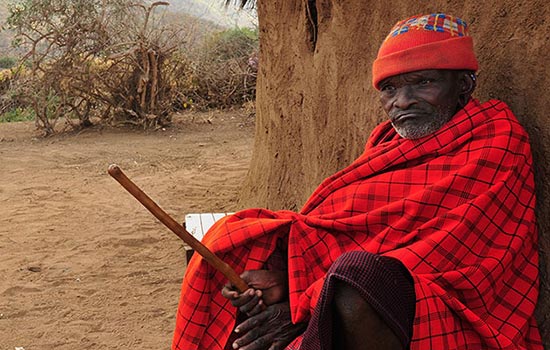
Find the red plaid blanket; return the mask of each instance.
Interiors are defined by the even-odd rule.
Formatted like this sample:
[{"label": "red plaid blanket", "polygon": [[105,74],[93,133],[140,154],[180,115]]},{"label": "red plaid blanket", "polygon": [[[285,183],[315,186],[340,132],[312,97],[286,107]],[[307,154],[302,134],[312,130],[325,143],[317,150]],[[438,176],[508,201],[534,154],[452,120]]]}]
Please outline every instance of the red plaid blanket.
[{"label": "red plaid blanket", "polygon": [[[444,127],[432,135],[416,140],[401,139],[387,122],[375,129],[368,142],[364,154],[348,167],[325,180],[313,194],[300,213],[255,209],[245,210],[216,223],[203,241],[239,273],[247,269],[260,269],[281,239],[288,248],[289,288],[293,322],[307,320],[316,304],[325,273],[336,258],[345,251],[364,250],[401,259],[414,278],[417,301],[411,349],[542,349],[539,332],[533,315],[538,294],[538,268],[537,231],[534,212],[535,198],[531,154],[527,135],[505,103],[494,100],[481,104],[473,100]],[[236,311],[219,293],[226,279],[195,254],[184,277],[172,349],[222,349],[234,326]]]}]

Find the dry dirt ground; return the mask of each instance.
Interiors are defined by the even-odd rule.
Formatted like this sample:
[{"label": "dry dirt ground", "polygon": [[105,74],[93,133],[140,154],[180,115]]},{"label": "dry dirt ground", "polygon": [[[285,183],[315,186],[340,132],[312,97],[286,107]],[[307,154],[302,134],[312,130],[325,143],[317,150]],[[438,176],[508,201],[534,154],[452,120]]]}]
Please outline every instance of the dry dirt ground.
[{"label": "dry dirt ground", "polygon": [[236,198],[249,164],[253,142],[253,119],[239,112],[215,113],[178,116],[172,128],[147,132],[104,128],[46,138],[36,138],[33,123],[0,124],[0,350],[149,349],[169,349],[182,277],[186,266],[183,243],[152,216],[105,172],[109,164],[115,163],[163,208],[179,221],[186,213],[210,211],[232,211],[237,209]]}]

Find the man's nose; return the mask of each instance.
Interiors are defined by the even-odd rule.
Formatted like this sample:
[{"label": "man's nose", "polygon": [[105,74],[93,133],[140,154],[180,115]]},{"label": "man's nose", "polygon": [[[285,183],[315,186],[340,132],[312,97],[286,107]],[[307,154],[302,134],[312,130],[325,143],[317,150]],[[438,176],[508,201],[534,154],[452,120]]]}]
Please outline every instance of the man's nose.
[{"label": "man's nose", "polygon": [[393,106],[400,109],[407,109],[417,102],[414,92],[413,87],[406,85],[398,88],[394,96]]}]

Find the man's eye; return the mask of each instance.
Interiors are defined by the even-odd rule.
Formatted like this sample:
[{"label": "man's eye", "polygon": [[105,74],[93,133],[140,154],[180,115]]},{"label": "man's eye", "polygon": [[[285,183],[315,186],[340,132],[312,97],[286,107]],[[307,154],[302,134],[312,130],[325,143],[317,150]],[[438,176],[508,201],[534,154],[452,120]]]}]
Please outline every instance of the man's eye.
[{"label": "man's eye", "polygon": [[381,91],[386,92],[390,92],[395,90],[395,87],[391,85],[384,85],[381,87]]},{"label": "man's eye", "polygon": [[433,81],[432,79],[424,79],[422,80],[421,80],[419,84],[422,85],[428,85],[434,82]]}]

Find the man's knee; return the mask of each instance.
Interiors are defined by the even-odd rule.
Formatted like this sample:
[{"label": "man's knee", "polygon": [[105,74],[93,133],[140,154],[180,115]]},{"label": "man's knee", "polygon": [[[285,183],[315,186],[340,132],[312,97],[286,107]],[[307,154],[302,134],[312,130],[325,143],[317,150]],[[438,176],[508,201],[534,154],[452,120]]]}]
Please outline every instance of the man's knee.
[{"label": "man's knee", "polygon": [[346,283],[339,280],[337,280],[334,285],[333,308],[334,312],[342,318],[351,323],[355,321],[361,322],[362,318],[364,314],[370,312],[372,309],[365,299],[361,296],[357,290]]},{"label": "man's knee", "polygon": [[403,350],[405,346],[389,325],[383,320],[379,314],[359,293],[355,288],[344,282],[336,281],[334,288],[333,304],[332,304],[334,319],[333,349],[360,350]]},{"label": "man's knee", "polygon": [[[334,291],[332,303],[333,312],[342,322],[350,327],[358,327],[357,324],[368,324],[370,329],[377,329],[377,332],[385,337],[391,337],[395,335],[401,344],[406,347],[411,338],[416,299],[415,297],[413,280],[405,266],[397,259],[361,251],[353,251],[345,253],[337,259],[327,273],[327,278],[332,279],[334,284]],[[364,328],[358,332],[363,332],[367,329]]]}]

